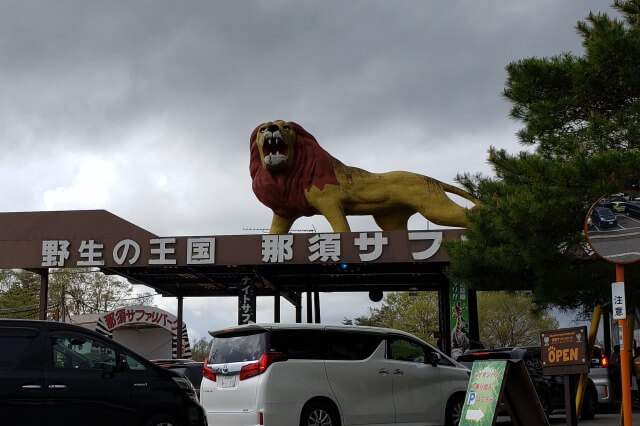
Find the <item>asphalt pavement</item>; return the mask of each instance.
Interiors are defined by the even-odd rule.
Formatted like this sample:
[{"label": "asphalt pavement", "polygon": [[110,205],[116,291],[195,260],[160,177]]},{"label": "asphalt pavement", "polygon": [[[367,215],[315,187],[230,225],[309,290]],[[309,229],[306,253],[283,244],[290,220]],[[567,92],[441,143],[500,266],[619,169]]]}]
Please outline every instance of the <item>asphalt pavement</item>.
[{"label": "asphalt pavement", "polygon": [[[601,426],[619,426],[620,413],[615,413],[613,414],[597,414],[594,420],[578,420],[578,425]],[[559,426],[566,424],[566,419],[564,415],[552,415],[550,419],[550,424]],[[499,417],[498,422],[495,424],[502,426],[511,426],[512,424],[508,417]],[[640,411],[637,410],[633,412],[632,419],[634,425],[640,425]]]}]

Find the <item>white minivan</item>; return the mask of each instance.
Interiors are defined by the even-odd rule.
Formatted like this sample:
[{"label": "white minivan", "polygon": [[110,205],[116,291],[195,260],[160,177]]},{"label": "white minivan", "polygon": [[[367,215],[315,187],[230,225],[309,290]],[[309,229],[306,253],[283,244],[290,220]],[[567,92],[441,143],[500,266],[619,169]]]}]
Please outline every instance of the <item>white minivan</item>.
[{"label": "white minivan", "polygon": [[213,339],[210,354],[204,364],[200,401],[207,414],[209,426],[269,426],[430,425],[458,425],[469,376],[469,370],[420,339],[408,333],[392,329],[358,326],[329,326],[317,324],[250,324],[212,332]]}]

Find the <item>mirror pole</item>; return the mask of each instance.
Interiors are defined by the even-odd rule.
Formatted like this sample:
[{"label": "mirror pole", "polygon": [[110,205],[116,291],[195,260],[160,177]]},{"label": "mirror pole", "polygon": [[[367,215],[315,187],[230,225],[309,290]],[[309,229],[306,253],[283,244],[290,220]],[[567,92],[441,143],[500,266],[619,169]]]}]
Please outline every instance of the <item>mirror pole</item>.
[{"label": "mirror pole", "polygon": [[[627,322],[626,319],[619,319],[618,324],[622,329],[622,341],[620,345],[621,382],[622,388],[622,403],[624,426],[632,426],[632,414],[630,380],[630,353]],[[616,282],[624,282],[624,266],[621,264],[616,264]]]}]

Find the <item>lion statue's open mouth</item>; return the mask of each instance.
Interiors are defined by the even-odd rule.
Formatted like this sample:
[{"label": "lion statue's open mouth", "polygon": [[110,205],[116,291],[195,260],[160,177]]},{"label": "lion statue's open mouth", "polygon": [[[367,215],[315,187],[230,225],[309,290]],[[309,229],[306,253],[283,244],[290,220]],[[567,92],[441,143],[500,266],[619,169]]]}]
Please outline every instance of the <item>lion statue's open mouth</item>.
[{"label": "lion statue's open mouth", "polygon": [[260,127],[258,141],[257,141],[262,161],[266,168],[273,171],[280,169],[286,166],[293,148],[293,144],[295,141],[295,134],[290,126],[283,124],[282,126],[270,123]]},{"label": "lion statue's open mouth", "polygon": [[467,223],[466,209],[452,201],[445,193],[452,193],[477,203],[471,195],[459,188],[419,174],[402,171],[396,171],[378,174],[345,165],[322,149],[313,136],[296,123],[277,120],[259,125],[252,133],[250,140],[250,171],[254,193],[261,202],[274,211],[270,233],[287,233],[296,219],[302,216],[324,215],[335,232],[346,232],[350,230],[346,215],[373,215],[375,221],[384,230],[406,230],[409,217],[417,212],[437,225],[465,227]]}]

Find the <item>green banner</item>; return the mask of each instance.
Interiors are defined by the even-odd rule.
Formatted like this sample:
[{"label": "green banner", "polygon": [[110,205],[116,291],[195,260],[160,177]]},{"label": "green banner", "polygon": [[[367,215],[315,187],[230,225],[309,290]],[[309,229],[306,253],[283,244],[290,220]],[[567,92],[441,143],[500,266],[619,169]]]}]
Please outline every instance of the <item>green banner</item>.
[{"label": "green banner", "polygon": [[471,376],[469,381],[461,418],[459,426],[471,425],[476,426],[492,426],[496,412],[496,408],[500,398],[501,390],[503,384],[507,361],[474,361],[472,369]]},{"label": "green banner", "polygon": [[467,288],[464,284],[451,282],[450,289],[450,322],[451,344],[451,356],[456,359],[470,348],[469,330],[469,312],[468,293]]}]

